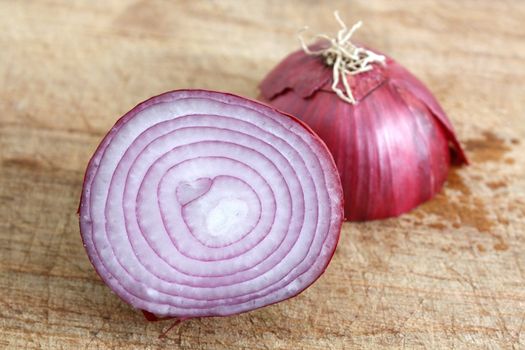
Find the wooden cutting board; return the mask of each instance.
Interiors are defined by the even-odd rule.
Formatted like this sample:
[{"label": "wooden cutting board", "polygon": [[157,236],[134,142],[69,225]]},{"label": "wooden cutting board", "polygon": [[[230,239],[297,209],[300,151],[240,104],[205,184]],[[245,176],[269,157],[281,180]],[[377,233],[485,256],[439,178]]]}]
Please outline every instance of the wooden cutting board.
[{"label": "wooden cutting board", "polygon": [[[0,11],[0,349],[304,349],[401,348],[525,348],[525,68],[525,2],[515,1],[354,1],[350,2],[280,1],[49,1],[1,1]],[[76,211],[85,165],[100,140],[119,116],[147,97],[176,88],[210,88],[256,97],[258,81],[285,55],[298,47],[296,31],[306,24],[319,33],[336,31],[332,11],[338,8],[349,24],[361,18],[365,24],[358,34],[359,40],[394,56],[427,83],[449,113],[473,165],[452,171],[445,189],[436,199],[397,219],[344,225],[341,241],[331,265],[320,280],[297,298],[236,317],[197,319],[182,323],[163,339],[157,338],[172,322],[147,323],[140,314],[123,303],[104,286],[89,263],[80,240]]]}]

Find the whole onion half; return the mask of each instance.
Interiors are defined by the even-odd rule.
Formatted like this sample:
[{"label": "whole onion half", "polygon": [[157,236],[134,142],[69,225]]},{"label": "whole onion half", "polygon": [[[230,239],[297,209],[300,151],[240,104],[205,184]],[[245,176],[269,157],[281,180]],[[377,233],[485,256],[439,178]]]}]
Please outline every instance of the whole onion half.
[{"label": "whole onion half", "polygon": [[[374,63],[358,74],[346,74],[346,79],[353,94],[351,104],[337,95],[346,89],[342,81],[334,81],[333,56],[308,53],[325,51],[330,46],[324,41],[291,54],[275,67],[261,83],[261,100],[297,117],[308,124],[325,142],[333,155],[340,173],[345,196],[345,214],[347,219],[358,221],[385,218],[399,215],[432,198],[441,188],[447,177],[451,159],[458,164],[466,163],[467,159],[456,137],[451,123],[443,110],[428,89],[413,75],[392,59],[352,45],[351,48],[385,60],[381,63]],[[349,29],[345,25],[341,36],[347,41]]]},{"label": "whole onion half", "polygon": [[281,301],[296,295],[309,286],[322,274],[334,253],[343,219],[342,191],[335,165],[326,147],[312,131],[294,118],[259,103],[229,94],[197,90],[182,90],[163,94],[141,103],[120,119],[103,140],[90,161],[86,172],[80,207],[81,234],[90,260],[105,283],[126,302],[155,316],[185,318],[236,314]]}]

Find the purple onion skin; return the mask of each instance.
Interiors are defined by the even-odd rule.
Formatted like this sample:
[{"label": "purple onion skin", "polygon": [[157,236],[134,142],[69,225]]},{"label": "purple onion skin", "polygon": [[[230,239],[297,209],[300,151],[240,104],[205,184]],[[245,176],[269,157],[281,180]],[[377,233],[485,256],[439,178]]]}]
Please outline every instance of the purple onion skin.
[{"label": "purple onion skin", "polygon": [[[326,146],[314,132],[302,122],[269,106],[231,94],[201,90],[177,90],[154,97],[138,105],[120,119],[104,138],[91,159],[86,170],[79,210],[81,236],[91,262],[102,279],[124,301],[141,310],[149,321],[168,318],[186,319],[195,317],[228,316],[270,305],[298,295],[320,277],[327,267],[335,251],[343,219],[343,194],[335,163]],[[130,177],[141,173],[133,169],[150,156],[148,152],[160,151],[154,147],[155,142],[164,147],[176,162],[175,167],[204,158],[215,157],[214,153],[233,146],[239,153],[231,153],[232,159],[238,157],[240,162],[244,151],[246,163],[265,168],[254,163],[259,153],[273,162],[269,164],[285,174],[288,168],[302,173],[272,180],[288,185],[288,189],[273,188],[277,208],[283,205],[278,199],[279,191],[292,193],[289,205],[296,209],[289,212],[290,226],[284,226],[285,231],[272,231],[248,251],[241,251],[241,255],[213,261],[213,256],[206,256],[206,252],[228,255],[228,249],[243,247],[256,228],[232,243],[221,245],[216,242],[200,242],[186,225],[177,226],[170,239],[191,241],[195,246],[189,246],[191,253],[201,256],[195,260],[195,276],[186,276],[179,269],[183,266],[171,266],[172,261],[158,260],[167,253],[179,254],[177,246],[162,245],[160,254],[156,249],[157,232],[146,229],[151,222],[155,223],[156,207],[148,216],[141,216],[140,211],[147,207],[141,206],[147,196],[157,196],[160,212],[162,199],[167,197],[174,211],[168,214],[188,219],[186,208],[211,195],[213,186],[225,181],[222,174],[203,182],[195,173],[195,181],[188,184],[198,186],[187,191],[188,183],[174,182],[167,188],[173,196],[158,197],[164,190],[160,181],[155,192],[140,191],[147,187],[156,166],[168,166],[152,156],[152,163],[133,200],[125,200],[126,192],[133,191],[133,182]],[[125,220],[126,226],[119,227],[116,223],[119,212],[144,225],[141,240]],[[284,237],[275,250],[261,252],[270,236],[275,240],[277,233]],[[230,167],[214,167],[204,162],[207,172],[236,172]],[[185,153],[187,160],[172,155],[177,147],[195,147]],[[249,267],[254,255],[269,256],[255,265],[263,271]],[[244,138],[253,137],[254,149],[249,150],[239,149],[246,146]],[[234,271],[231,278],[212,271],[223,268]],[[300,213],[301,202],[308,208],[317,208],[318,212]],[[277,226],[285,212],[275,216],[271,227]],[[161,271],[167,275],[170,282],[154,276]],[[144,113],[150,113],[151,118],[163,120],[162,125],[145,117]],[[225,189],[235,196],[237,188],[230,185]],[[267,197],[259,196],[259,203],[273,202]],[[127,165],[131,166],[126,176],[119,180]],[[105,182],[110,184],[107,191],[99,190]],[[211,130],[218,129],[215,140],[213,133],[205,134]],[[191,173],[200,171],[198,167],[189,168]],[[192,141],[187,145],[181,140],[185,137]],[[285,261],[296,261],[297,265],[287,265]],[[120,187],[124,191],[121,198],[117,195]],[[201,236],[203,240],[221,238]],[[302,246],[310,240],[308,251]],[[236,270],[233,264],[247,267]],[[165,138],[170,131],[174,133],[172,138]],[[209,152],[207,156],[199,156],[199,152]],[[265,144],[264,140],[272,140],[274,144]],[[170,151],[172,144],[182,143]],[[208,142],[216,142],[204,150]],[[184,126],[175,126],[183,119]],[[115,170],[107,164],[116,163]],[[196,113],[208,109],[208,114]],[[189,145],[198,142],[203,147]],[[211,270],[202,270],[202,266],[208,266]],[[280,154],[279,144],[286,155]],[[224,138],[229,131],[233,137]],[[303,162],[310,165],[296,167]],[[238,175],[250,179],[247,174]],[[129,149],[123,146],[128,141]],[[264,288],[258,292],[259,284]],[[264,272],[265,279],[259,279]],[[139,136],[131,137],[134,132]]]},{"label": "purple onion skin", "polygon": [[[403,67],[388,57],[384,66],[375,64],[371,71],[348,77],[357,104],[353,105],[342,100],[331,90],[332,78],[332,68],[325,65],[320,58],[307,55],[301,49],[285,58],[261,83],[261,100],[304,121],[325,141],[335,160],[341,177],[345,198],[345,217],[350,221],[362,221],[394,217],[406,212],[431,198],[439,192],[446,180],[451,162],[459,165],[469,163],[445,113],[428,89],[415,77]],[[319,49],[321,45],[317,44],[311,49]]]}]

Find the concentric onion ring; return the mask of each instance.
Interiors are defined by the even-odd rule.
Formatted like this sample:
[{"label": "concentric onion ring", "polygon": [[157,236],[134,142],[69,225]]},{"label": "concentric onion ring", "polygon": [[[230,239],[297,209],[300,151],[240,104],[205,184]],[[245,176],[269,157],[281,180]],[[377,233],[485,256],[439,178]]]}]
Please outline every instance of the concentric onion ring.
[{"label": "concentric onion ring", "polygon": [[87,168],[80,206],[80,222],[81,234],[90,260],[105,283],[125,301],[135,307],[157,315],[183,318],[235,314],[278,302],[296,295],[310,285],[323,273],[335,250],[343,218],[341,185],[333,160],[322,141],[309,129],[295,119],[260,103],[229,94],[197,90],[181,90],[163,94],[141,103],[119,120],[106,136],[96,151]]}]

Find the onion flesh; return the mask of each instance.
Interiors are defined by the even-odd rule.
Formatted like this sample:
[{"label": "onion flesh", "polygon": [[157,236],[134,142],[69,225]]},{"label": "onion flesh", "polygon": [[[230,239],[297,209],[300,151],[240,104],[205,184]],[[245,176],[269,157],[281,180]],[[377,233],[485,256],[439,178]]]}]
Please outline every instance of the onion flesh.
[{"label": "onion flesh", "polygon": [[119,120],[102,141],[87,167],[79,211],[81,235],[90,260],[105,283],[126,302],[150,315],[183,318],[237,314],[278,302],[297,295],[315,281],[325,270],[335,250],[343,218],[342,189],[334,162],[324,143],[306,126],[294,118],[265,105],[230,94],[200,90],[179,90],[156,96],[138,105]]}]

